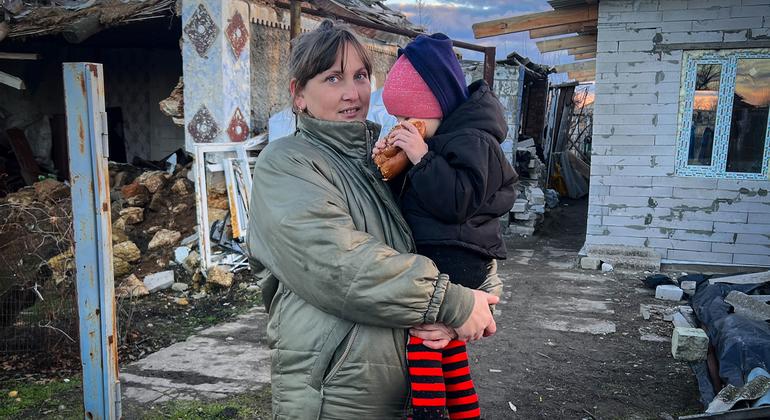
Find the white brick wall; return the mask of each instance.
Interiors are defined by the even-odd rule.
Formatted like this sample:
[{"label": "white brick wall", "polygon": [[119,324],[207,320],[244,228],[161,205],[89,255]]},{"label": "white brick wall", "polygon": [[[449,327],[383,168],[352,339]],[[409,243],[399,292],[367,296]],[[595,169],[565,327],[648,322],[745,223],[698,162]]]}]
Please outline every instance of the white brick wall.
[{"label": "white brick wall", "polygon": [[661,54],[651,52],[656,44],[738,42],[754,37],[770,34],[770,0],[606,0],[600,2],[597,50],[596,98],[594,108],[594,132],[587,243],[646,246],[660,253],[664,261],[715,264],[770,266],[770,181],[753,181],[675,176],[676,143],[683,57],[682,50]]}]

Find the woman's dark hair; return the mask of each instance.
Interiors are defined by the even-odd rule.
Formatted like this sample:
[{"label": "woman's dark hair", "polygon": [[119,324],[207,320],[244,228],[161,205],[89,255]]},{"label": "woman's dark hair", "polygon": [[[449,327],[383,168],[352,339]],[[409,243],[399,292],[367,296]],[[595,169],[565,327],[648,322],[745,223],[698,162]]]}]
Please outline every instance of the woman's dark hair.
[{"label": "woman's dark hair", "polygon": [[365,48],[353,32],[346,24],[334,22],[325,18],[317,29],[303,34],[292,41],[292,49],[290,61],[290,79],[296,79],[296,89],[302,89],[310,79],[333,66],[340,51],[344,54],[342,65],[344,69],[345,48],[349,46],[353,47],[364,64],[367,71],[371,76],[372,70],[371,61]]}]

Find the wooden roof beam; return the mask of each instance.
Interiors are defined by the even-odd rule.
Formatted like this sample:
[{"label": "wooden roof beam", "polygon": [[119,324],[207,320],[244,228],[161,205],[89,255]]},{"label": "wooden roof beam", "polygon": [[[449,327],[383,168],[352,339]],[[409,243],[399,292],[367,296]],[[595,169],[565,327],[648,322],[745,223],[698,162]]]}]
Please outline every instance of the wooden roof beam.
[{"label": "wooden roof beam", "polygon": [[595,73],[591,72],[576,72],[574,73],[568,73],[568,79],[573,80],[579,82],[584,82],[595,81],[596,77],[595,78]]},{"label": "wooden roof beam", "polygon": [[596,63],[595,59],[590,61],[577,62],[566,64],[554,66],[558,73],[570,73],[583,72],[590,71],[595,73],[596,67]]},{"label": "wooden roof beam", "polygon": [[575,60],[583,60],[596,58],[596,52],[589,52],[591,53],[575,54],[574,56]]},{"label": "wooden roof beam", "polygon": [[512,33],[520,32],[585,21],[596,20],[598,16],[598,6],[594,4],[536,13],[521,15],[500,19],[476,23],[472,25],[474,35],[476,39]]},{"label": "wooden roof beam", "polygon": [[531,39],[543,38],[574,33],[578,33],[582,34],[587,33],[596,33],[597,29],[597,21],[595,20],[578,22],[562,25],[551,26],[545,28],[533,29],[528,32]]},{"label": "wooden roof beam", "polygon": [[18,53],[4,52],[0,52],[0,59],[17,60],[37,60],[41,59],[41,55],[32,53]]},{"label": "wooden roof beam", "polygon": [[591,46],[584,47],[572,48],[568,49],[568,53],[571,55],[581,54],[594,53],[597,51],[596,45],[589,45]]},{"label": "wooden roof beam", "polygon": [[538,41],[536,44],[540,52],[543,53],[575,48],[593,46],[594,50],[596,48],[597,36],[595,35],[582,35]]}]

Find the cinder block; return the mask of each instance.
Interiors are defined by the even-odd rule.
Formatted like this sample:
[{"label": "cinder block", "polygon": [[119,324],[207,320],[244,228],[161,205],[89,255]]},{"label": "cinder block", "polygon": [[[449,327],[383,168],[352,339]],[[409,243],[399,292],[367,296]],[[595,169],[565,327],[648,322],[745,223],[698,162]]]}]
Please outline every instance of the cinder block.
[{"label": "cinder block", "polygon": [[601,267],[602,263],[600,259],[599,258],[589,257],[582,257],[580,263],[581,263],[581,267],[582,269],[591,270],[597,270]]},{"label": "cinder block", "polygon": [[702,329],[698,328],[675,327],[672,338],[672,354],[675,359],[685,361],[700,361],[706,358],[708,351],[708,345],[709,341],[708,337]]},{"label": "cinder block", "polygon": [[681,300],[683,295],[683,290],[677,286],[671,285],[661,285],[656,287],[655,298],[664,300],[677,301]]},{"label": "cinder block", "polygon": [[511,212],[515,213],[526,212],[527,210],[528,201],[525,199],[517,199],[514,203],[513,208],[512,206]]},{"label": "cinder block", "polygon": [[698,282],[692,281],[683,281],[679,284],[684,293],[688,295],[694,295],[696,289],[697,283]]}]

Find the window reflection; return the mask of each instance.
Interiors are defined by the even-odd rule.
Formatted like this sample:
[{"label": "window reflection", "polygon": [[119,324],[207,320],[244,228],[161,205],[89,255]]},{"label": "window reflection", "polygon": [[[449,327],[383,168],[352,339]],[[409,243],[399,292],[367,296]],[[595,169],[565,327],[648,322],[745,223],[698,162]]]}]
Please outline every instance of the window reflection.
[{"label": "window reflection", "polygon": [[713,142],[716,123],[720,81],[722,67],[718,64],[699,64],[696,69],[696,80],[688,157],[688,165],[705,166],[710,166],[712,161]]},{"label": "window reflection", "polygon": [[767,131],[768,113],[770,102],[770,59],[738,59],[737,64],[735,94],[733,101],[733,109],[730,130],[726,170],[732,172],[762,173],[762,162]]}]

